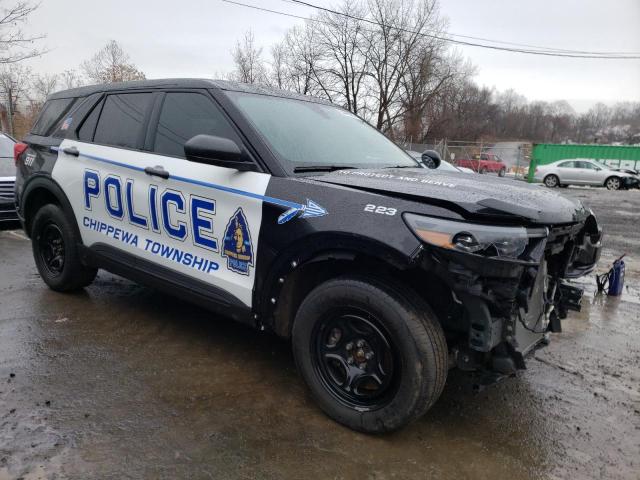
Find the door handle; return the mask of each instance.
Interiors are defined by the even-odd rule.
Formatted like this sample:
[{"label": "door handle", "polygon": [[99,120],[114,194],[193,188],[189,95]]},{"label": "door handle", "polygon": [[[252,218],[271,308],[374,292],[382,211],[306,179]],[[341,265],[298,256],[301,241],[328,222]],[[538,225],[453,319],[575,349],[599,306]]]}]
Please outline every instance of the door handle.
[{"label": "door handle", "polygon": [[164,170],[165,169],[161,166],[157,166],[153,167],[145,167],[144,171],[147,175],[156,176],[164,179],[168,179],[170,175],[168,171]]},{"label": "door handle", "polygon": [[63,152],[68,155],[78,157],[80,153],[78,149],[74,146],[73,147],[69,147],[63,148]]}]

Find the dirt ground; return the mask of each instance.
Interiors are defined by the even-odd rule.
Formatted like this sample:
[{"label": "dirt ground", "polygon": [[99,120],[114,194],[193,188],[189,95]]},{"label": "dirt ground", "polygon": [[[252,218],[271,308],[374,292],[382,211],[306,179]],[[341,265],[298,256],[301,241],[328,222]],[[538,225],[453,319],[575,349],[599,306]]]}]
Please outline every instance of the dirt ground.
[{"label": "dirt ground", "polygon": [[562,191],[591,205],[608,234],[599,272],[621,253],[628,252],[626,290],[620,299],[594,295],[593,275],[581,282],[587,289],[582,312],[563,322],[564,333],[553,335],[551,344],[530,359],[528,371],[476,393],[463,373],[451,372],[442,398],[423,419],[400,432],[384,436],[367,436],[353,432],[327,419],[313,403],[296,372],[288,343],[218,318],[205,311],[104,272],[81,294],[66,295],[49,291],[36,274],[29,242],[20,231],[0,231],[0,479],[249,478],[396,479],[419,478],[441,479],[640,478],[640,192],[610,192],[600,189],[575,188]]}]

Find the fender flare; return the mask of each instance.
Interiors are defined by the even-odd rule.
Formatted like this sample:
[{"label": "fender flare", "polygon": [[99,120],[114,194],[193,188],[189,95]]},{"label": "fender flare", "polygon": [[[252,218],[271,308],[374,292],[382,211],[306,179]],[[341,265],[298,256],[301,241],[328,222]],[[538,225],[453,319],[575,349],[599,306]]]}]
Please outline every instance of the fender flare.
[{"label": "fender flare", "polygon": [[[391,270],[398,271],[406,270],[412,267],[414,261],[422,249],[420,243],[412,254],[408,255],[371,237],[335,232],[324,232],[305,237],[282,249],[282,253],[269,264],[261,267],[267,269],[266,273],[259,278],[254,288],[254,312],[268,323],[274,322],[272,316],[280,302],[278,300],[289,286],[289,280],[298,272],[302,272],[306,267],[331,262],[353,262],[357,257],[361,256]],[[275,330],[278,335],[286,336],[285,329],[281,329],[277,324],[268,325]]]}]

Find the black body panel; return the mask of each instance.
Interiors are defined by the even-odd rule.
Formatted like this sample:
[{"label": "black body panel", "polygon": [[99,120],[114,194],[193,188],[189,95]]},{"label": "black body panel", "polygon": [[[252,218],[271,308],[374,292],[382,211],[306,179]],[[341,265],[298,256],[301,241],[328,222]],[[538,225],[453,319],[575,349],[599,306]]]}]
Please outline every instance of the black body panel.
[{"label": "black body panel", "polygon": [[494,217],[494,220],[513,221],[541,224],[564,224],[584,221],[590,213],[580,203],[538,186],[502,178],[483,175],[460,174],[420,168],[416,169],[377,169],[342,170],[313,178],[318,181],[347,186],[394,196],[399,196],[444,206],[456,210],[462,208],[471,216]]}]

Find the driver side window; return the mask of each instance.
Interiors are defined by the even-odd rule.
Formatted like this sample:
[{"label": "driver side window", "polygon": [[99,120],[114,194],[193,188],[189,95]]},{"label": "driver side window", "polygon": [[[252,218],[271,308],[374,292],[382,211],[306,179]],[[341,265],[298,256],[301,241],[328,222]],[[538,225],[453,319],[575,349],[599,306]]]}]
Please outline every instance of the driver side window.
[{"label": "driver side window", "polygon": [[239,145],[243,144],[237,134],[217,106],[207,97],[199,93],[179,92],[170,92],[165,95],[154,139],[153,151],[160,154],[184,158],[184,144],[195,135],[205,134],[232,139]]}]

